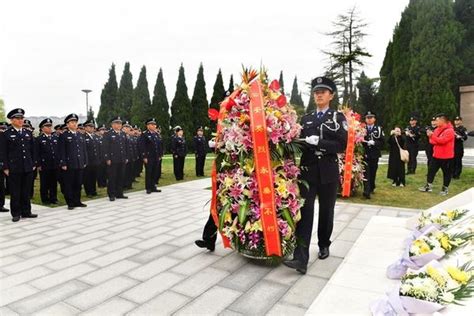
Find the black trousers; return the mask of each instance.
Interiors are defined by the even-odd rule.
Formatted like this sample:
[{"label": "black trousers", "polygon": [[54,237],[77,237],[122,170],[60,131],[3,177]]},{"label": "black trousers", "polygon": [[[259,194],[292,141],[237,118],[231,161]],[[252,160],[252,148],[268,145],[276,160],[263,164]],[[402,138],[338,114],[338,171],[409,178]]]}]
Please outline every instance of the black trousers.
[{"label": "black trousers", "polygon": [[97,195],[97,190],[96,186],[98,173],[98,165],[87,165],[85,169],[84,170],[84,177],[83,181],[85,193],[89,196],[93,196]]},{"label": "black trousers", "polygon": [[418,150],[418,146],[407,146],[407,149],[409,153],[409,160],[407,166],[407,172],[410,173],[415,173],[417,166],[417,160]]},{"label": "black trousers", "polygon": [[435,158],[433,157],[428,170],[427,180],[427,184],[428,183],[432,184],[436,175],[436,174],[441,168],[443,175],[443,186],[448,187],[451,181],[452,171],[452,159],[441,159]]},{"label": "black trousers", "polygon": [[57,202],[57,191],[58,173],[58,169],[48,169],[39,171],[40,179],[40,191],[41,201],[44,203],[48,203]]},{"label": "black trousers", "polygon": [[16,217],[25,216],[31,214],[31,204],[30,200],[31,186],[33,182],[33,171],[29,172],[10,173],[8,179],[9,183],[10,195],[10,209],[12,217]]},{"label": "black trousers", "polygon": [[378,164],[379,158],[373,158],[369,159],[365,159],[366,165],[364,175],[364,179],[365,177],[366,181],[364,181],[364,193],[367,194],[373,193],[376,187],[375,183],[376,179],[376,175],[378,167]]},{"label": "black trousers", "polygon": [[125,163],[113,163],[107,167],[107,174],[108,178],[107,191],[109,197],[119,197],[123,196],[124,178],[124,171]]},{"label": "black trousers", "polygon": [[452,165],[453,173],[453,177],[455,178],[459,178],[462,172],[462,161],[464,153],[465,152],[456,152],[453,161],[453,167]]},{"label": "black trousers", "polygon": [[133,163],[134,162],[130,161],[125,164],[124,177],[124,189],[131,189],[134,177],[133,168]]},{"label": "black trousers", "polygon": [[140,177],[143,167],[143,160],[141,159],[137,159],[139,160],[134,161],[134,166],[135,178]]},{"label": "black trousers", "polygon": [[206,155],[197,155],[196,153],[195,158],[195,162],[196,176],[204,176],[204,169],[206,157]]},{"label": "black trousers", "polygon": [[183,180],[184,176],[184,167],[185,157],[177,156],[173,156],[173,167],[174,173],[176,180]]},{"label": "black trousers", "polygon": [[318,245],[320,248],[325,247],[329,247],[331,243],[330,238],[333,230],[334,210],[337,194],[338,182],[322,184],[318,181],[314,182],[309,182],[309,190],[305,185],[300,185],[301,196],[305,199],[304,205],[301,209],[301,220],[297,223],[296,234],[298,244],[294,252],[294,258],[307,265],[309,258],[309,248],[311,243],[314,215],[314,204],[317,195],[318,197],[319,208],[318,221]]},{"label": "black trousers", "polygon": [[100,163],[97,170],[97,185],[99,188],[103,188],[107,187],[107,166],[105,162],[101,163]]},{"label": "black trousers", "polygon": [[148,160],[148,163],[145,164],[145,188],[147,191],[151,191],[155,189],[156,188],[156,184],[158,180],[158,172],[159,166],[161,161],[154,161]]},{"label": "black trousers", "polygon": [[84,169],[72,169],[68,168],[68,169],[62,172],[63,179],[64,185],[64,195],[66,202],[68,206],[73,207],[78,206],[81,202],[81,192],[83,180]]},{"label": "black trousers", "polygon": [[160,159],[158,163],[158,165],[156,179],[155,183],[157,184],[159,183],[159,179],[161,179],[162,173],[162,163],[163,159]]},{"label": "black trousers", "polygon": [[204,241],[209,242],[213,244],[215,244],[215,243],[217,239],[217,226],[216,226],[212,216],[211,213],[204,227],[202,238]]},{"label": "black trousers", "polygon": [[5,201],[6,190],[5,181],[5,175],[3,171],[4,170],[0,170],[0,208],[3,207],[4,207]]}]

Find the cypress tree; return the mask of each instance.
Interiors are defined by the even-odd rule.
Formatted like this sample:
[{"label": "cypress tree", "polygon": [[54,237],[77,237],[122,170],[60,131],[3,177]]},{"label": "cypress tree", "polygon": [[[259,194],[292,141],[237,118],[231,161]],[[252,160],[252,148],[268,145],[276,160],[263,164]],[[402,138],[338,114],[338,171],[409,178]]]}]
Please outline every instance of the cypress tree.
[{"label": "cypress tree", "polygon": [[[470,85],[474,84],[474,0],[456,0],[454,4],[454,11],[456,19],[461,24],[464,29],[463,39],[457,54],[463,63],[463,67],[459,76],[459,85]],[[459,92],[456,85],[456,94],[460,93]]]},{"label": "cypress tree", "polygon": [[286,93],[284,91],[284,86],[283,71],[280,72],[279,80],[280,90],[282,94]]},{"label": "cypress tree", "polygon": [[134,89],[133,88],[133,77],[130,71],[130,66],[129,62],[126,62],[124,68],[119,87],[117,100],[118,106],[117,112],[116,114],[121,116],[129,120],[130,120],[131,116],[131,109],[133,102]]},{"label": "cypress tree", "polygon": [[310,90],[310,95],[308,103],[306,108],[305,113],[310,113],[314,111],[316,106],[314,96],[314,95]]},{"label": "cypress tree", "polygon": [[109,77],[102,90],[101,95],[101,103],[98,114],[97,121],[98,125],[107,124],[117,112],[117,96],[118,88],[115,70],[115,66],[113,63],[109,71]]},{"label": "cypress tree", "polygon": [[176,92],[171,106],[171,125],[174,127],[178,125],[182,127],[184,131],[186,140],[190,145],[193,135],[193,119],[192,117],[193,113],[190,100],[188,96],[187,85],[186,87],[184,68],[182,64],[181,64],[176,88]]},{"label": "cypress tree", "polygon": [[208,104],[205,83],[203,66],[201,63],[197,76],[196,83],[194,89],[193,96],[191,102],[192,109],[193,127],[192,133],[194,134],[198,127],[202,126],[204,128],[209,127],[208,108]]},{"label": "cypress tree", "polygon": [[89,106],[89,108],[87,112],[87,120],[94,120],[94,112],[91,106]]},{"label": "cypress tree", "polygon": [[154,89],[154,93],[151,107],[150,116],[155,118],[158,124],[161,128],[161,135],[166,148],[169,148],[170,140],[169,136],[170,132],[170,122],[169,105],[167,97],[166,88],[164,83],[163,72],[161,68],[160,69],[156,81]]},{"label": "cypress tree", "polygon": [[229,82],[229,86],[228,90],[229,94],[233,92],[234,90],[234,84],[233,75],[231,74]]},{"label": "cypress tree", "polygon": [[152,112],[151,108],[150,93],[149,95],[148,83],[146,75],[146,66],[142,66],[136,86],[133,95],[133,103],[131,109],[131,114],[130,121],[134,124],[140,125],[141,127],[145,127],[144,123],[151,113]]},{"label": "cypress tree", "polygon": [[359,92],[359,96],[355,107],[355,111],[359,113],[364,113],[369,110],[375,112],[376,112],[376,89],[375,85],[376,79],[371,79],[366,76],[364,71],[362,71],[358,79],[358,82],[356,86]]},{"label": "cypress tree", "polygon": [[393,72],[393,45],[391,41],[390,41],[387,47],[386,52],[384,59],[383,64],[380,71],[380,84],[378,92],[376,99],[377,100],[376,111],[379,122],[383,122],[388,131],[393,124],[387,120],[391,120],[393,115],[394,95],[395,88]]},{"label": "cypress tree", "polygon": [[413,91],[414,110],[418,111],[425,117],[441,112],[448,114],[452,118],[456,113],[456,104],[453,85],[457,82],[457,77],[463,65],[456,53],[462,39],[462,29],[454,17],[453,6],[451,0],[420,0],[415,4],[418,6],[417,15],[413,22],[413,37],[410,43],[410,52],[412,56],[409,73]]},{"label": "cypress tree", "polygon": [[[213,88],[213,94],[210,101],[209,108],[213,108],[219,110],[220,108],[220,103],[224,100],[226,91],[225,90],[223,82],[221,70],[219,69]],[[216,122],[214,121],[210,121],[210,133],[208,134],[216,132]]]},{"label": "cypress tree", "polygon": [[290,99],[289,103],[293,105],[295,109],[299,116],[300,117],[304,114],[305,110],[304,105],[300,92],[298,88],[297,79],[296,75],[295,78],[293,82],[293,85]]}]

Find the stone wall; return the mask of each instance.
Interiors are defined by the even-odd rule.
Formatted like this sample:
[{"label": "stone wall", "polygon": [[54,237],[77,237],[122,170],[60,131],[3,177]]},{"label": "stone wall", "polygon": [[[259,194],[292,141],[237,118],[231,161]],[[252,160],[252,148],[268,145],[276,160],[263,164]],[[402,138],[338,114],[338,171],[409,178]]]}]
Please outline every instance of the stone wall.
[{"label": "stone wall", "polygon": [[[463,125],[470,131],[474,131],[474,84],[469,86],[460,86],[460,114],[463,119]],[[474,137],[470,137],[465,143],[465,147],[469,147],[474,148]]]}]

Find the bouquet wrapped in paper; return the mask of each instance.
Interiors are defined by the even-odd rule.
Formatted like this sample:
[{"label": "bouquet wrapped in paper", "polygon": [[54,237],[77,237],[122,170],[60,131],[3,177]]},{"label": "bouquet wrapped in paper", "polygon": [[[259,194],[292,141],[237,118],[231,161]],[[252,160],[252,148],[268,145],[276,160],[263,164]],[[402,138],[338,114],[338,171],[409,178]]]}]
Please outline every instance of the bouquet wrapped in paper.
[{"label": "bouquet wrapped in paper", "polygon": [[405,255],[387,268],[387,277],[391,279],[399,279],[405,274],[408,269],[418,270],[424,266],[429,262],[433,260],[438,260],[451,253],[460,247],[466,245],[474,238],[474,234],[471,232],[451,233],[441,231],[432,226],[431,228],[414,240],[411,243],[407,248]]},{"label": "bouquet wrapped in paper", "polygon": [[244,70],[242,84],[227,98],[222,103],[218,116],[216,142],[216,158],[213,173],[213,199],[211,205],[211,211],[224,241],[224,246],[230,246],[246,256],[257,258],[282,257],[292,252],[296,244],[295,232],[296,224],[300,218],[300,209],[303,204],[300,194],[298,178],[300,171],[296,164],[295,155],[301,148],[293,142],[299,137],[301,127],[297,122],[296,112],[288,103],[285,96],[281,93],[278,81],[269,82],[265,71],[260,72]]},{"label": "bouquet wrapped in paper", "polygon": [[450,304],[459,304],[461,300],[472,297],[474,290],[474,283],[472,262],[469,262],[460,267],[452,266],[442,267],[440,263],[436,261],[432,261],[423,268],[417,271],[409,271],[402,277],[400,285],[396,287],[393,291],[387,293],[386,296],[371,303],[370,308],[372,315],[379,316],[384,316],[418,314],[432,314],[444,308]]}]

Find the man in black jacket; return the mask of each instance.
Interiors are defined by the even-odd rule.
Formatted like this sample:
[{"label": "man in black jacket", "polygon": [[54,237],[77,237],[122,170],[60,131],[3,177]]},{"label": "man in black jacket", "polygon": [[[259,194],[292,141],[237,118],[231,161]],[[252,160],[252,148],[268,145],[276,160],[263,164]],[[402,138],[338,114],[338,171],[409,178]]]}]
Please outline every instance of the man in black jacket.
[{"label": "man in black jacket", "polygon": [[52,121],[49,117],[40,122],[39,127],[41,131],[41,135],[36,138],[37,167],[40,175],[40,191],[41,199],[43,204],[58,204],[57,195],[58,173],[59,172],[58,159],[58,136],[52,133]]},{"label": "man in black jacket", "polygon": [[417,124],[418,120],[417,117],[410,117],[409,126],[405,130],[406,139],[406,143],[407,149],[409,153],[409,160],[407,166],[407,174],[415,174],[417,165],[417,157],[419,149],[419,143],[421,135],[421,127]]},{"label": "man in black jacket", "polygon": [[66,116],[64,121],[67,126],[68,130],[61,134],[59,138],[58,146],[59,164],[61,168],[62,177],[64,185],[64,195],[69,211],[77,207],[86,207],[87,205],[81,202],[81,190],[83,181],[84,169],[88,162],[87,153],[84,136],[78,132],[78,116],[73,113]]},{"label": "man in black jacket", "polygon": [[[5,176],[3,170],[3,162],[1,158],[0,161],[0,212],[9,212],[9,209],[8,209],[4,207],[5,203],[6,187],[6,181]],[[7,123],[5,122],[0,122],[0,140],[2,137],[3,133],[8,127]]]},{"label": "man in black jacket", "polygon": [[36,168],[35,162],[34,145],[34,139],[32,133],[23,127],[25,113],[23,109],[18,108],[9,112],[7,117],[11,122],[11,126],[4,132],[0,134],[0,159],[2,167],[2,172],[9,177],[10,203],[11,214],[13,222],[18,222],[20,217],[27,218],[36,218],[37,214],[31,214],[31,207],[30,196],[33,176],[33,172]]},{"label": "man in black jacket", "polygon": [[173,157],[173,165],[174,173],[176,180],[183,180],[184,176],[184,166],[187,150],[185,138],[183,136],[184,130],[179,126],[175,126],[175,134],[171,140],[171,150]]},{"label": "man in black jacket", "polygon": [[162,191],[156,188],[156,184],[159,176],[158,169],[163,156],[163,147],[161,139],[157,132],[157,124],[155,118],[151,118],[146,121],[146,130],[141,135],[138,141],[138,146],[141,157],[145,165],[145,183],[146,193],[149,194],[153,192],[160,192]]},{"label": "man in black jacket", "polygon": [[107,191],[110,201],[115,201],[116,198],[122,199],[126,199],[129,197],[124,196],[123,192],[124,184],[124,172],[125,166],[128,161],[128,149],[126,137],[124,132],[122,132],[122,121],[121,117],[116,117],[111,120],[111,129],[104,135],[103,142],[104,156],[106,161],[107,167],[108,182],[107,185]]},{"label": "man in black jacket", "polygon": [[462,172],[462,161],[464,154],[464,142],[468,139],[467,129],[463,126],[462,117],[458,116],[454,119],[455,130],[454,128],[455,134],[455,149],[454,154],[455,152],[453,167],[453,179],[459,179]]},{"label": "man in black jacket", "polygon": [[196,177],[200,177],[204,176],[204,169],[207,152],[208,151],[206,138],[203,134],[203,129],[204,128],[200,127],[197,130],[197,134],[194,136],[193,141],[195,152],[195,163]]},{"label": "man in black jacket", "polygon": [[370,199],[370,195],[374,192],[376,187],[375,183],[378,166],[379,159],[381,156],[381,150],[384,144],[384,135],[383,130],[381,126],[375,125],[376,117],[375,113],[371,111],[367,111],[365,114],[366,130],[366,134],[363,143],[365,151],[364,158],[364,162],[366,163],[364,175],[365,180],[364,183],[364,189],[363,196],[368,199]]}]

